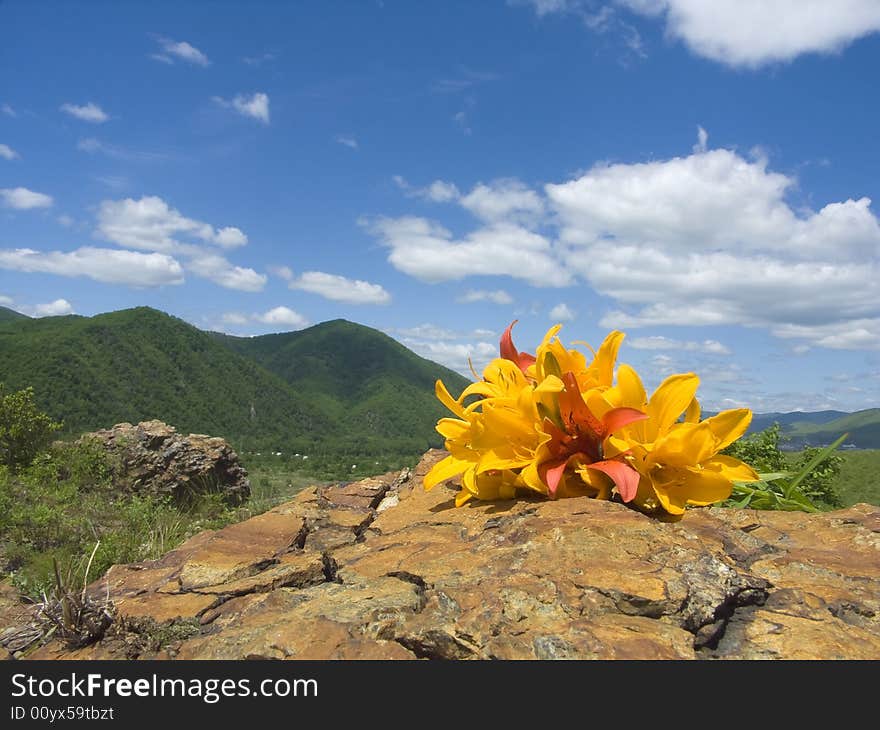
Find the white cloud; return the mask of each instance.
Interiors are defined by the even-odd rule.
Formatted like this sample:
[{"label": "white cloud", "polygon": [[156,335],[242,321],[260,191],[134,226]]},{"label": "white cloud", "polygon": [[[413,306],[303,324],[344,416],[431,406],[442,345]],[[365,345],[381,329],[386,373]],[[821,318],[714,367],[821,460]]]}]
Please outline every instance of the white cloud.
[{"label": "white cloud", "polygon": [[225,227],[217,231],[213,239],[213,243],[223,248],[234,248],[246,245],[248,241],[247,237],[241,230],[236,227]]},{"label": "white cloud", "polygon": [[265,285],[267,277],[250,268],[237,266],[204,244],[212,244],[223,249],[239,247],[247,243],[247,236],[237,227],[215,228],[208,223],[188,218],[156,196],[145,196],[139,199],[105,200],[99,205],[97,234],[123,247],[167,253],[186,257],[186,269],[225,288],[247,291],[260,291]]},{"label": "white cloud", "polygon": [[191,250],[191,257],[185,266],[188,270],[225,288],[250,292],[262,291],[267,281],[266,276],[257,272],[251,268],[235,266],[224,257],[206,250],[199,251]]},{"label": "white cloud", "polygon": [[0,157],[1,157],[7,160],[11,160],[19,158],[20,156],[17,152],[7,145],[5,144],[0,144]]},{"label": "white cloud", "polygon": [[568,272],[560,268],[556,262],[550,241],[541,235],[514,224],[500,223],[476,230],[459,241],[454,240],[451,233],[440,225],[419,217],[404,217],[395,219],[383,218],[365,224],[391,251],[387,260],[397,269],[424,281],[433,282],[462,279],[472,275],[506,275],[525,280],[537,286],[563,286],[572,283]]},{"label": "white cloud", "polygon": [[810,325],[783,324],[773,327],[773,333],[778,336],[787,339],[794,338],[806,340],[814,346],[836,349],[849,350],[853,349],[880,350],[880,317],[867,318]]},{"label": "white cloud", "polygon": [[35,317],[60,316],[75,313],[72,305],[66,299],[60,298],[52,302],[35,305],[32,310],[31,315]]},{"label": "white cloud", "polygon": [[337,275],[315,271],[307,271],[289,283],[289,288],[307,291],[324,297],[328,299],[356,304],[386,304],[391,302],[391,295],[380,285],[361,280],[353,280]]},{"label": "white cloud", "polygon": [[635,337],[626,341],[628,345],[636,349],[649,350],[664,350],[705,352],[709,354],[728,355],[732,352],[721,343],[715,340],[708,339],[701,342],[676,340],[662,336]]},{"label": "white cloud", "polygon": [[755,67],[770,63],[791,60],[804,53],[836,53],[859,38],[880,31],[880,4],[874,0],[734,0],[715,0],[710,3],[703,0],[617,0],[635,12],[649,16],[665,16],[667,35],[683,41],[697,55],[732,66]]},{"label": "white cloud", "polygon": [[510,294],[503,290],[496,290],[492,291],[486,290],[470,290],[455,300],[461,303],[470,303],[482,301],[488,301],[500,305],[510,305],[514,301]]},{"label": "white cloud", "polygon": [[75,224],[75,220],[70,216],[65,214],[61,214],[57,220],[59,224],[67,228],[71,227]]},{"label": "white cloud", "polygon": [[468,364],[469,359],[479,374],[491,360],[499,356],[498,345],[482,341],[470,343],[457,343],[444,340],[424,340],[405,337],[400,341],[415,352],[425,358],[454,370],[468,377],[473,377]]},{"label": "white cloud", "polygon": [[9,188],[0,189],[0,197],[5,207],[21,210],[52,207],[54,201],[52,197],[43,193],[35,192],[23,187]]},{"label": "white cloud", "polygon": [[270,120],[269,103],[269,98],[267,94],[258,91],[249,97],[244,95],[238,95],[230,101],[217,96],[212,97],[214,102],[225,108],[232,108],[244,116],[250,117],[269,125]]},{"label": "white cloud", "polygon": [[254,319],[266,324],[290,326],[296,329],[301,329],[308,326],[309,322],[304,316],[285,306],[279,306],[258,315],[254,315]]},{"label": "white cloud", "polygon": [[575,314],[564,302],[556,305],[549,311],[549,319],[559,322],[570,321],[575,318]]},{"label": "white cloud", "polygon": [[516,180],[503,179],[487,184],[479,183],[465,196],[461,199],[461,205],[479,218],[487,222],[504,221],[513,221],[527,225],[533,225],[543,215],[544,203],[537,193]]},{"label": "white cloud", "polygon": [[14,118],[18,116],[17,112],[8,104],[5,103],[0,106],[0,111],[7,116]]},{"label": "white cloud", "polygon": [[104,123],[110,118],[98,105],[92,102],[83,105],[77,105],[69,103],[62,104],[60,109],[70,115],[82,121],[93,123]]},{"label": "white cloud", "polygon": [[270,266],[268,269],[270,273],[288,282],[292,280],[294,276],[294,273],[290,267],[286,266]]},{"label": "white cloud", "polygon": [[539,17],[553,13],[563,12],[571,9],[577,6],[577,0],[508,0],[508,4],[513,5],[531,5]]},{"label": "white cloud", "polygon": [[179,251],[183,245],[178,237],[184,236],[225,248],[241,247],[247,243],[247,236],[237,227],[215,228],[209,224],[183,216],[179,211],[171,207],[162,199],[156,196],[144,196],[139,199],[106,200],[101,202],[98,212],[98,232],[102,237],[124,247],[168,252]]},{"label": "white cloud", "polygon": [[171,39],[163,37],[157,37],[156,39],[160,46],[161,52],[151,55],[152,58],[167,64],[173,64],[175,58],[198,66],[207,67],[210,63],[208,57],[202,52],[187,42],[183,41],[175,41]]},{"label": "white cloud", "polygon": [[[786,198],[798,183],[794,178],[768,169],[766,157],[746,158],[729,149],[704,149],[709,135],[698,131],[697,148],[690,156],[632,164],[601,164],[562,183],[544,185],[542,193],[518,185],[501,188],[488,186],[478,207],[470,194],[457,200],[481,219],[471,231],[455,236],[438,222],[419,217],[380,218],[365,224],[390,250],[388,260],[399,270],[430,283],[483,275],[510,276],[537,286],[566,286],[581,280],[613,305],[599,320],[603,327],[734,325],[765,328],[777,337],[803,338],[813,345],[834,348],[870,349],[880,342],[874,323],[880,316],[880,224],[866,196],[828,203],[816,210],[793,208]],[[528,216],[539,217],[540,232],[528,229]]]},{"label": "white cloud", "polygon": [[52,251],[41,252],[30,249],[0,249],[0,268],[28,272],[46,273],[71,277],[84,276],[103,283],[120,284],[136,287],[150,287],[180,284],[184,281],[182,266],[173,257],[159,253],[143,253],[105,248],[83,247],[71,252]]},{"label": "white cloud", "polygon": [[5,306],[10,306],[15,302],[12,298],[4,295],[0,295],[0,305]]},{"label": "white cloud", "polygon": [[816,325],[844,318],[862,318],[878,315],[880,292],[877,252],[880,245],[880,226],[867,198],[827,204],[818,211],[794,211],[784,199],[795,180],[766,170],[766,160],[747,161],[729,150],[714,150],[665,161],[596,167],[573,181],[545,187],[551,205],[559,217],[561,239],[570,247],[565,262],[599,292],[623,305],[639,307],[635,312],[615,310],[601,320],[604,326],[695,325],[741,324],[774,328],[781,324]]},{"label": "white cloud", "polygon": [[463,109],[452,116],[453,121],[463,133],[469,137],[472,133],[472,128],[470,127],[466,112]]},{"label": "white cloud", "polygon": [[433,202],[444,203],[454,201],[460,199],[460,193],[458,189],[454,184],[441,180],[436,180],[427,186],[422,188],[414,188],[401,175],[395,175],[391,178],[405,193],[407,197],[412,197],[419,198]]},{"label": "white cloud", "polygon": [[352,149],[358,149],[358,143],[355,137],[351,135],[346,135],[340,134],[335,137],[335,141],[339,144],[349,147]]},{"label": "white cloud", "polygon": [[698,140],[693,149],[693,153],[703,153],[707,151],[708,133],[702,126],[698,126]]}]

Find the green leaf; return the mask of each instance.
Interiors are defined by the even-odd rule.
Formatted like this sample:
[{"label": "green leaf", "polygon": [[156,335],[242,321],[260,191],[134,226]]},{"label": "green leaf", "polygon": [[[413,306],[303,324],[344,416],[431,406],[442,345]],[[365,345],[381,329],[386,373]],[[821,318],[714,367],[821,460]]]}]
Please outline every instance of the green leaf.
[{"label": "green leaf", "polygon": [[849,435],[846,432],[831,444],[821,450],[804,466],[787,486],[786,497],[805,479],[816,465],[826,458],[829,454],[840,446]]}]

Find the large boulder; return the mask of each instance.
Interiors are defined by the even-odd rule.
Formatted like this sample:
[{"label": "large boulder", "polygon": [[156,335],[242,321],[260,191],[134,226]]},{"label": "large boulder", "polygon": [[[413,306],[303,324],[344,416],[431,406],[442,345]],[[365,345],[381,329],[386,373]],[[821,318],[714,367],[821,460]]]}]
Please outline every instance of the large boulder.
[{"label": "large boulder", "polygon": [[204,493],[213,492],[221,494],[224,501],[231,505],[239,505],[250,496],[250,485],[246,471],[240,462],[237,454],[224,439],[201,434],[180,435],[174,427],[157,420],[151,420],[136,424],[120,423],[109,429],[84,434],[80,440],[96,441],[121,460],[120,483],[135,493],[172,497],[180,503]]},{"label": "large boulder", "polygon": [[678,523],[662,523],[618,503],[577,498],[556,501],[524,500],[454,506],[454,488],[442,485],[426,493],[420,479],[443,452],[428,452],[413,472],[392,473],[350,484],[308,488],[291,501],[244,522],[197,536],[157,561],[115,566],[90,588],[96,600],[109,595],[117,620],[100,642],[75,650],[56,640],[29,654],[32,658],[329,659],[880,659],[880,508],[864,504],[820,514],[713,508],[690,509]]}]

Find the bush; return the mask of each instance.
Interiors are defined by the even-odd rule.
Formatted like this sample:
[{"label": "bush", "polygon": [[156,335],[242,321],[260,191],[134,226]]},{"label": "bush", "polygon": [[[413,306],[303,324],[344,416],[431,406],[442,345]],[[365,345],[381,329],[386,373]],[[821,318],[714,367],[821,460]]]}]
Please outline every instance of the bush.
[{"label": "bush", "polygon": [[763,509],[804,509],[808,511],[838,507],[844,505],[834,483],[845,460],[834,451],[844,439],[844,435],[828,448],[807,447],[795,458],[786,455],[779,446],[784,437],[781,433],[779,423],[775,424],[761,432],[741,439],[728,446],[722,453],[740,459],[754,468],[763,477],[761,482],[743,485],[735,484],[732,496],[728,502],[730,506],[747,506]]},{"label": "bush", "polygon": [[4,385],[0,382],[0,464],[6,465],[15,470],[28,466],[39,452],[48,446],[54,433],[63,427],[62,423],[53,421],[48,415],[39,411],[34,401],[33,389],[29,388],[6,394]]},{"label": "bush", "polygon": [[223,503],[220,494],[205,495],[182,508],[167,498],[132,495],[117,484],[120,461],[95,442],[82,441],[74,443],[57,443],[36,456],[30,465],[14,472],[0,465],[0,569],[11,575],[14,586],[33,599],[54,589],[54,562],[75,582],[84,582],[89,556],[95,551],[88,579],[95,580],[112,565],[157,558],[198,532],[221,527],[235,520],[238,515]]}]

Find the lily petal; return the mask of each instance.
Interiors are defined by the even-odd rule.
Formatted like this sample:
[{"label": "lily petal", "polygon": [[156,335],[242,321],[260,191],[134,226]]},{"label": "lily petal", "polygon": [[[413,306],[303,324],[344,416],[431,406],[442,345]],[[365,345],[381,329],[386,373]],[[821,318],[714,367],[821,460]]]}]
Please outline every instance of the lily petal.
[{"label": "lily petal", "polygon": [[687,409],[694,397],[699,384],[699,377],[693,373],[670,375],[659,386],[651,397],[647,409],[649,419],[646,425],[648,440],[654,441],[658,436],[665,433],[678,419],[681,414]]},{"label": "lily petal", "polygon": [[749,409],[742,408],[723,411],[707,419],[703,423],[708,424],[719,443],[716,451],[720,451],[744,434],[751,422],[753,412]]},{"label": "lily petal", "polygon": [[611,478],[617,488],[618,492],[625,503],[632,501],[636,495],[640,478],[640,474],[630,466],[620,461],[612,460],[605,460],[586,465],[586,468],[602,472]]},{"label": "lily petal", "polygon": [[424,477],[423,482],[426,491],[440,483],[459,475],[472,465],[472,463],[459,459],[453,456],[449,456],[434,465]]}]

